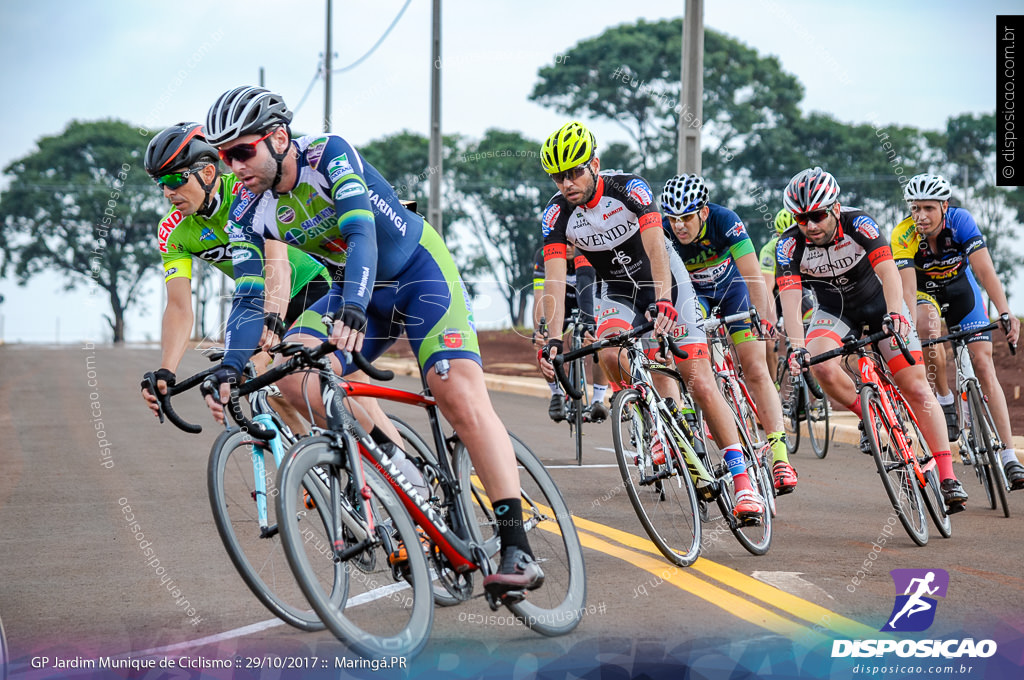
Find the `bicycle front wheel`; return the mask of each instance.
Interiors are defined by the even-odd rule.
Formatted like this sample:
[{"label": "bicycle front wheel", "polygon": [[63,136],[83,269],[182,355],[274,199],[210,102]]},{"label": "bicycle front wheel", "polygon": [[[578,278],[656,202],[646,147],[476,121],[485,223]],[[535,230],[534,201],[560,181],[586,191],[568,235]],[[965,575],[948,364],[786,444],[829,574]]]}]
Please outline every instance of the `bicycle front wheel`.
[{"label": "bicycle front wheel", "polygon": [[[509,433],[519,469],[523,522],[531,549],[546,576],[542,587],[528,593],[527,598],[508,607],[520,621],[538,633],[548,636],[564,635],[577,627],[581,619],[586,597],[586,577],[582,547],[569,509],[550,475],[532,451],[516,436]],[[495,557],[499,546],[497,524],[490,501],[473,467],[468,451],[462,443],[458,442],[453,453],[453,466],[458,478],[462,496],[462,504],[469,517],[469,533],[489,557]]]},{"label": "bicycle front wheel", "polygon": [[580,358],[571,363],[569,379],[571,384],[582,394],[581,399],[570,399],[571,415],[575,438],[575,445],[576,461],[578,465],[582,465],[582,446],[583,434],[582,429],[584,408],[588,405],[587,387],[584,358]]},{"label": "bicycle front wheel", "polygon": [[969,408],[970,408],[975,436],[977,457],[974,465],[982,464],[988,467],[986,475],[990,480],[992,508],[996,508],[995,502],[997,498],[1006,518],[1010,517],[1010,510],[1008,502],[1008,485],[1001,461],[999,448],[996,444],[996,431],[989,411],[976,384],[970,382],[967,387]]},{"label": "bicycle front wheel", "polygon": [[860,399],[867,435],[879,474],[894,511],[910,537],[917,545],[924,546],[928,540],[928,527],[925,515],[924,501],[908,460],[912,452],[901,447],[897,436],[902,424],[889,422],[876,389],[869,385],[861,388]]},{"label": "bicycle front wheel", "polygon": [[802,382],[803,398],[806,409],[806,416],[808,436],[815,454],[820,460],[827,456],[830,439],[829,420],[829,405],[827,397],[816,398],[807,381],[814,379],[806,375]]},{"label": "bicycle front wheel", "polygon": [[[613,443],[619,468],[627,494],[642,525],[658,549],[670,562],[683,567],[691,565],[699,555],[701,536],[701,525],[696,494],[691,478],[680,456],[675,461],[676,469],[670,474],[665,463],[657,464],[652,461],[651,443],[656,434],[655,418],[661,417],[651,411],[635,389],[625,389],[618,391],[612,401],[611,420],[613,427]],[[675,455],[675,442],[663,442],[664,455]]]},{"label": "bicycle front wheel", "polygon": [[[327,492],[320,511],[341,538],[329,546],[326,555],[316,556],[308,550],[305,526],[297,517],[286,515],[282,527],[282,540],[289,563],[303,592],[316,612],[335,636],[362,656],[373,657],[397,655],[413,656],[421,650],[428,638],[433,618],[432,588],[426,560],[418,532],[401,502],[381,473],[361,458],[358,453],[339,450],[326,436],[302,440],[288,452],[287,462],[280,471],[278,504],[282,509],[301,501],[303,480],[312,474],[323,480]],[[325,560],[348,576],[349,590],[347,602],[339,602],[328,594],[316,572],[315,563]],[[364,489],[356,489],[349,465],[362,465],[370,497],[364,498]]]},{"label": "bicycle front wheel", "polygon": [[[925,486],[921,487],[921,494],[929,514],[940,535],[946,538],[950,537],[952,533],[952,526],[950,518],[946,511],[936,464],[933,459],[928,461],[922,470],[925,481]],[[899,416],[906,427],[906,440],[918,462],[931,458],[931,454],[923,434],[918,424],[911,415],[909,405],[902,399],[898,399],[893,402]],[[912,481],[917,481],[916,476],[912,467],[909,471]]]},{"label": "bicycle front wheel", "polygon": [[[212,513],[221,539],[230,558],[243,580],[264,606],[288,624],[305,631],[323,630],[324,626],[317,614],[311,610],[290,569],[281,542],[277,504],[277,467],[270,445],[236,428],[223,431],[214,444],[209,459],[207,480]],[[311,511],[301,498],[296,505],[290,506],[293,514],[304,518],[303,526],[312,546],[330,546],[329,532],[319,512]],[[343,601],[346,584],[343,573],[333,574],[333,569],[320,564],[328,590],[335,593]],[[322,499],[319,488],[311,482],[306,493],[312,507]]]}]

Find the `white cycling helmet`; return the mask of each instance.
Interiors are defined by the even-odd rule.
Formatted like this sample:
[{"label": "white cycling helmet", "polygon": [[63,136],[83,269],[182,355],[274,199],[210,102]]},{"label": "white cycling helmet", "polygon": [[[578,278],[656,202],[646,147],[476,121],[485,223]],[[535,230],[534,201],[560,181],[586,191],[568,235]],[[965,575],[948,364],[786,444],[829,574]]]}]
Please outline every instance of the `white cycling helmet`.
[{"label": "white cycling helmet", "polygon": [[709,194],[706,184],[700,176],[693,174],[683,174],[672,177],[668,180],[660,197],[661,210],[667,215],[680,216],[700,211],[708,202]]},{"label": "white cycling helmet", "polygon": [[943,176],[924,173],[913,176],[904,189],[904,199],[909,203],[928,200],[947,201],[951,196],[951,186]]}]

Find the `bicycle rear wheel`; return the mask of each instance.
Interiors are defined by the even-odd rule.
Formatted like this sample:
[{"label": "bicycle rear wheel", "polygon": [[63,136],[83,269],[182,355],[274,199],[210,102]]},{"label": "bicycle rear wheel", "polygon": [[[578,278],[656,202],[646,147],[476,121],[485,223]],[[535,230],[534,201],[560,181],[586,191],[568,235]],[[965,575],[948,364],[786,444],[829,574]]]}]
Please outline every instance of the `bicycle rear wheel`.
[{"label": "bicycle rear wheel", "polygon": [[[508,607],[521,622],[546,637],[563,635],[575,629],[581,620],[586,598],[586,576],[582,547],[569,509],[550,475],[535,455],[518,437],[509,433],[519,468],[523,521],[532,552],[543,570],[545,577],[543,586],[527,593],[527,598]],[[481,545],[487,557],[496,557],[499,547],[497,525],[490,501],[473,467],[468,451],[462,443],[458,442],[453,453],[453,467],[458,478],[463,507],[468,513],[470,536]]]},{"label": "bicycle rear wheel", "polygon": [[[427,442],[406,423],[397,417],[389,414],[389,418],[398,431],[402,439],[402,447],[406,455],[421,472],[431,495],[430,502],[438,512],[443,514],[447,503],[446,492],[448,486],[441,483],[439,466],[433,450]],[[435,548],[431,548],[428,559],[435,578],[433,588],[434,601],[438,606],[447,607],[457,605],[472,596],[473,580],[472,572],[460,573],[456,572],[443,554]]]},{"label": "bicycle rear wheel", "polygon": [[654,418],[659,416],[651,411],[635,389],[626,389],[618,391],[612,401],[611,420],[613,427],[613,443],[619,468],[627,494],[641,523],[654,543],[666,558],[674,564],[685,567],[693,563],[698,557],[701,539],[701,525],[696,494],[692,481],[681,456],[675,453],[675,441],[662,442],[665,455],[675,454],[677,470],[668,477],[666,464],[656,465],[651,460],[651,441],[656,431]]},{"label": "bicycle rear wheel", "polygon": [[[772,479],[765,466],[744,446],[743,460],[752,489],[760,499],[765,510],[761,518],[740,521],[732,514],[735,507],[735,488],[728,473],[721,481],[722,489],[717,499],[720,512],[739,543],[750,553],[756,555],[766,554],[770,546],[772,535],[772,519],[775,513],[774,489]],[[724,460],[724,454],[712,442],[706,442],[708,457],[714,476],[725,473],[727,466]],[[762,459],[766,462],[770,457],[770,450],[762,453]]]},{"label": "bicycle rear wheel", "polygon": [[988,469],[986,473],[991,485],[992,509],[997,508],[995,501],[997,498],[1006,518],[1011,517],[1008,501],[1008,485],[1001,462],[999,448],[996,444],[997,439],[996,432],[990,413],[982,398],[978,386],[974,383],[969,383],[967,387],[969,407],[972,415],[972,424],[976,436],[977,450],[976,466],[980,460]]},{"label": "bicycle rear wheel", "polygon": [[806,416],[808,436],[815,454],[820,460],[827,456],[830,439],[829,414],[829,405],[826,397],[817,398],[807,381],[814,379],[806,375],[802,381],[803,398],[806,405]]},{"label": "bicycle rear wheel", "polygon": [[[234,428],[223,431],[213,445],[209,459],[207,480],[212,513],[224,547],[243,580],[260,601],[274,614],[294,627],[307,631],[323,630],[324,626],[319,617],[310,607],[291,571],[281,541],[277,504],[277,466],[269,444],[254,438],[246,432]],[[322,516],[309,508],[321,506],[322,488],[312,479],[305,485],[309,506],[300,498],[289,511],[303,521],[303,530],[308,537],[307,548],[327,550],[331,542],[330,533]],[[313,560],[326,588],[338,602],[344,601],[347,584],[344,572],[335,573],[329,561]],[[257,500],[265,501],[266,528],[262,527]]]},{"label": "bicycle rear wheel", "polygon": [[[306,547],[303,527],[296,517],[286,516],[282,526],[282,541],[292,569],[303,591],[313,608],[335,636],[362,656],[377,657],[396,655],[415,656],[428,639],[433,617],[432,587],[419,535],[401,502],[381,473],[353,451],[341,451],[326,437],[314,437],[301,441],[287,453],[287,463],[280,472],[278,506],[288,507],[301,500],[302,480],[312,473],[323,479],[328,490],[321,511],[329,519],[329,526],[342,526],[342,546],[331,546],[327,556],[336,569],[348,573],[349,591],[347,602],[338,602],[329,597],[315,571]],[[349,467],[352,463],[362,465],[370,495],[367,500],[360,489],[355,489]],[[388,558],[403,549],[407,559],[393,566]],[[368,536],[364,534],[372,515],[372,530]]]},{"label": "bicycle rear wheel", "polygon": [[874,387],[868,385],[861,388],[860,397],[867,435],[880,477],[893,509],[908,534],[917,545],[924,546],[928,540],[928,526],[925,516],[924,501],[919,487],[910,470],[906,457],[912,453],[901,449],[896,435],[902,424],[889,422],[884,410],[878,393]]}]

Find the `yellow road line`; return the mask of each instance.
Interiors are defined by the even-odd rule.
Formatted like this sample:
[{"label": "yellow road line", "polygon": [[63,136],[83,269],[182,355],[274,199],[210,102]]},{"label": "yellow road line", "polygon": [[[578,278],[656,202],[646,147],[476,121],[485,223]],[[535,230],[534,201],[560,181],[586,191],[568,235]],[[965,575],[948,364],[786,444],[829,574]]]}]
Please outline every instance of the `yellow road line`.
[{"label": "yellow road line", "polygon": [[[701,557],[689,568],[784,611],[795,617],[851,638],[877,635],[878,631],[814,603],[781,590],[728,567]],[[655,555],[662,559],[661,554],[649,539],[573,515],[574,521],[578,529],[585,529],[634,549]]]},{"label": "yellow road line", "polygon": [[706,601],[743,620],[777,634],[796,639],[808,645],[827,643],[828,638],[805,626],[785,618],[766,608],[695,576],[687,570],[632,550],[617,546],[587,532],[577,530],[581,541],[584,546],[621,559],[669,583]]}]

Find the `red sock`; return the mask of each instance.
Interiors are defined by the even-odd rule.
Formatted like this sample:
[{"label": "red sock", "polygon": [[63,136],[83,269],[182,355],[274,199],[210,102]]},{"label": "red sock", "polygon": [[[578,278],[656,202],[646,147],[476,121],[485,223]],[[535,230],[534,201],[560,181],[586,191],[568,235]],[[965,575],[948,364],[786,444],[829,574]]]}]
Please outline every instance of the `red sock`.
[{"label": "red sock", "polygon": [[853,403],[847,406],[847,409],[852,412],[860,418],[863,418],[859,394]]},{"label": "red sock", "polygon": [[951,478],[955,478],[955,474],[952,467],[951,451],[945,450],[933,454],[939,474],[940,480],[945,480]]}]

